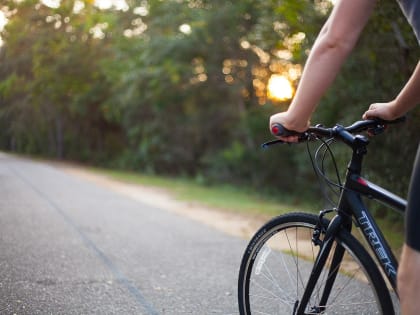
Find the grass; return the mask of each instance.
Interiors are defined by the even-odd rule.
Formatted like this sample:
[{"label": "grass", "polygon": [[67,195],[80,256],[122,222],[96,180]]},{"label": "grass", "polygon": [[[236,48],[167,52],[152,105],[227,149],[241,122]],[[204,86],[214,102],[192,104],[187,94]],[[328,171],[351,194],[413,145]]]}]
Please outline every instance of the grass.
[{"label": "grass", "polygon": [[155,187],[162,188],[166,190],[178,200],[190,202],[195,202],[210,207],[245,214],[255,214],[271,216],[278,215],[286,212],[308,210],[309,206],[299,202],[293,201],[287,196],[275,198],[271,197],[260,192],[245,188],[241,188],[226,184],[216,185],[205,185],[192,179],[160,177],[158,176],[146,175],[124,171],[100,169],[93,169],[94,171],[105,175],[113,179],[125,182]]}]

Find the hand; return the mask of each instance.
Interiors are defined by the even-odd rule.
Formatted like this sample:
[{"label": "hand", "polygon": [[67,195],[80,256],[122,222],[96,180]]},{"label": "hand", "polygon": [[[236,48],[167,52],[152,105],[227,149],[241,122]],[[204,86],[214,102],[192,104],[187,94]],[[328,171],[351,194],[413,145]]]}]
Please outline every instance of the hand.
[{"label": "hand", "polygon": [[389,121],[394,120],[400,117],[402,114],[399,113],[395,110],[396,104],[395,100],[387,103],[377,103],[371,104],[368,110],[363,114],[362,118],[365,119],[369,119],[378,118]]},{"label": "hand", "polygon": [[[298,122],[298,120],[297,119],[293,119],[291,114],[288,112],[282,112],[271,116],[270,119],[269,128],[271,132],[271,126],[276,123],[280,124],[287,129],[293,131],[299,132],[303,132],[307,130],[309,126],[309,122],[304,123]],[[298,136],[277,136],[279,137],[276,137],[285,142],[298,142]]]}]

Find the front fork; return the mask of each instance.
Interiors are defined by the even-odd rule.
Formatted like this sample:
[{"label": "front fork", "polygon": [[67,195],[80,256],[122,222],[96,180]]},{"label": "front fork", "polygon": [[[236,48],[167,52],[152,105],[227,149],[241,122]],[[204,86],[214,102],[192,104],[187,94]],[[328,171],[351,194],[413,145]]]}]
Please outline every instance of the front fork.
[{"label": "front fork", "polygon": [[[307,306],[313,291],[321,273],[325,265],[331,251],[333,243],[339,230],[344,224],[342,215],[336,215],[331,221],[326,230],[322,222],[325,214],[332,210],[327,210],[325,211],[321,211],[318,224],[313,233],[312,241],[316,246],[320,246],[320,249],[314,263],[314,265],[307,283],[302,299],[296,303],[294,314],[299,315],[303,315]],[[312,306],[311,314],[321,313],[325,311],[325,307],[340,266],[344,253],[344,248],[337,244],[334,253],[328,275],[321,298],[319,305]],[[322,241],[320,237],[325,231],[325,236]]]}]

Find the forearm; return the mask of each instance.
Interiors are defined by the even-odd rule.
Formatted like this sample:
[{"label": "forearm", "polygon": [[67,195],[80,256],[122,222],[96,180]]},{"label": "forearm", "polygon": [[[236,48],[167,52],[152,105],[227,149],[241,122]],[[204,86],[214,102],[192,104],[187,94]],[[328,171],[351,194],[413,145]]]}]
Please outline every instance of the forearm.
[{"label": "forearm", "polygon": [[[376,0],[338,0],[328,20],[321,31],[311,51],[306,64],[297,90],[294,98],[287,112],[278,113],[270,117],[270,126],[276,123],[281,124],[288,129],[298,131],[303,131],[307,129],[309,120],[312,114],[320,100],[332,83],[337,75],[342,65],[354,46],[362,30],[366,24],[375,5]],[[297,139],[286,139],[289,141],[297,141]]]},{"label": "forearm", "polygon": [[411,77],[399,94],[395,100],[395,108],[397,116],[401,116],[418,104],[420,104],[420,60]]},{"label": "forearm", "polygon": [[305,66],[297,91],[288,111],[291,117],[297,117],[302,121],[308,121],[320,100],[332,83],[337,75],[341,67],[351,50],[351,46],[340,45],[336,43],[332,43],[326,34],[321,34],[314,46],[312,50],[309,58]]},{"label": "forearm", "polygon": [[420,103],[420,95],[419,91],[420,85],[420,62],[419,62],[410,78],[396,98],[389,102],[383,103],[377,103],[371,104],[368,110],[361,116],[365,119],[375,118],[379,118],[387,120],[393,120],[405,115],[412,108]]},{"label": "forearm", "polygon": [[295,96],[288,111],[291,121],[296,121],[296,125],[301,125],[308,120],[322,97],[331,85],[338,73],[342,65],[353,48],[361,32],[366,24],[375,5],[375,0],[343,0],[338,2],[327,22],[324,26],[311,51],[310,55],[306,64]]}]

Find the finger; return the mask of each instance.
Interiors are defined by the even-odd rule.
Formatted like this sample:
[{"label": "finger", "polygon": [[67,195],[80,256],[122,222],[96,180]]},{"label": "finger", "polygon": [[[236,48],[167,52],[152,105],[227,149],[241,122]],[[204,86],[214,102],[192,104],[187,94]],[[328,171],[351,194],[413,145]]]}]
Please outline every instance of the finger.
[{"label": "finger", "polygon": [[[376,117],[375,114],[377,112],[375,108],[370,108],[370,109],[368,110],[363,114],[362,118],[366,120],[366,119],[370,119]],[[374,105],[370,106],[372,107]]]},{"label": "finger", "polygon": [[298,136],[289,136],[285,137],[281,136],[283,137],[277,137],[281,140],[285,142],[291,143],[295,143],[298,142],[299,139]]},{"label": "finger", "polygon": [[372,112],[373,112],[377,111],[378,105],[377,103],[374,103],[370,105],[368,109],[365,113],[368,117],[372,117]]}]

